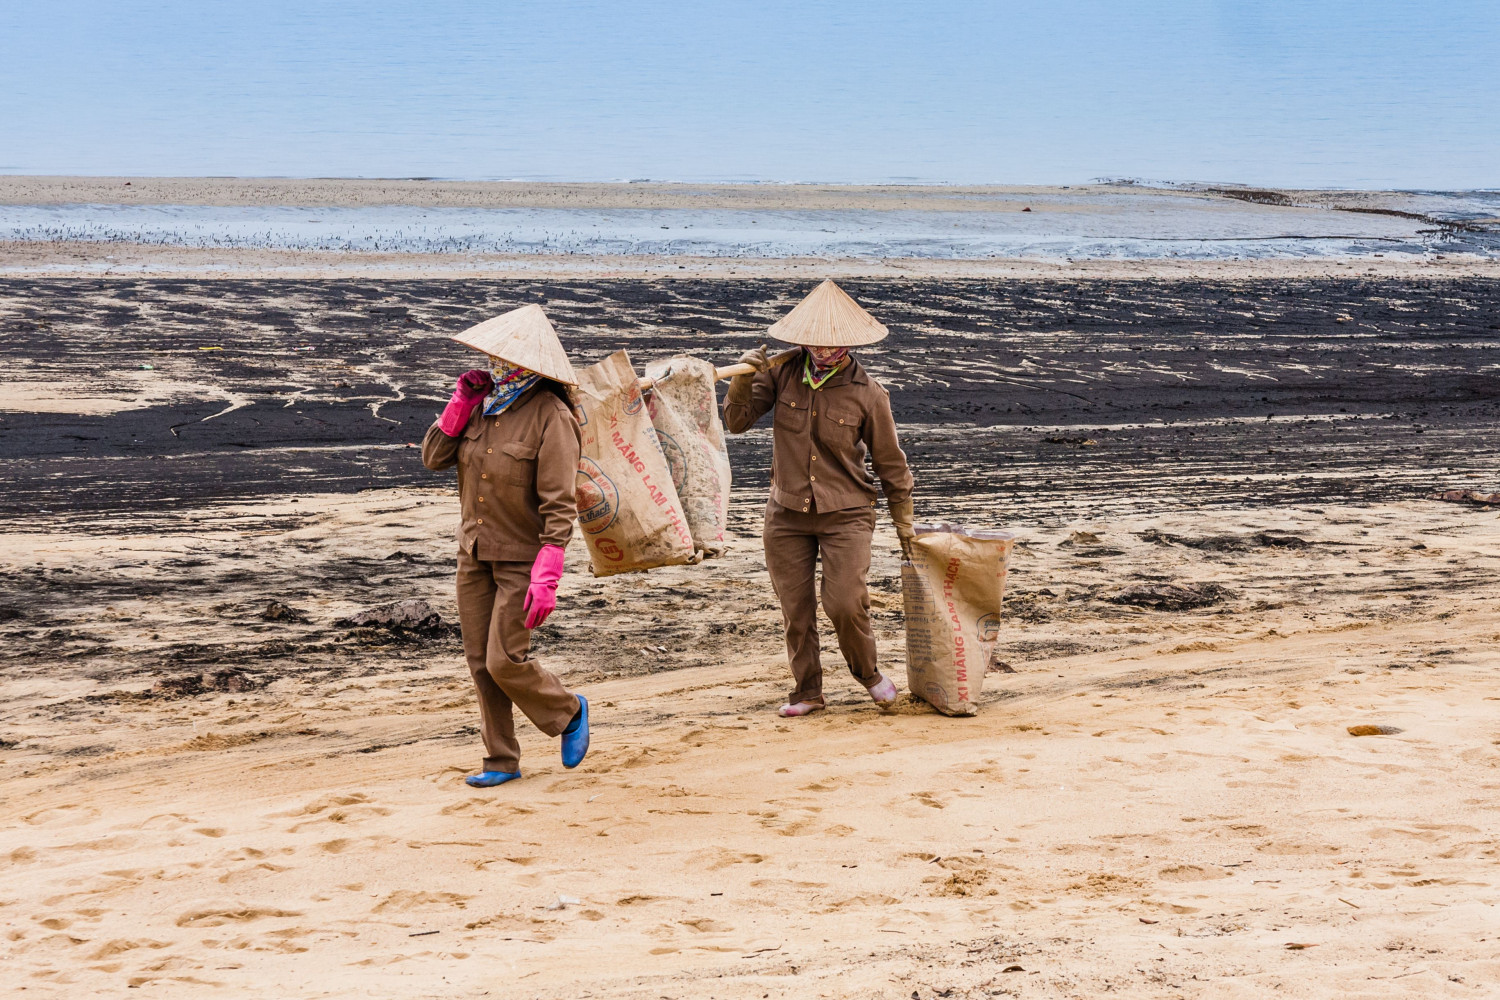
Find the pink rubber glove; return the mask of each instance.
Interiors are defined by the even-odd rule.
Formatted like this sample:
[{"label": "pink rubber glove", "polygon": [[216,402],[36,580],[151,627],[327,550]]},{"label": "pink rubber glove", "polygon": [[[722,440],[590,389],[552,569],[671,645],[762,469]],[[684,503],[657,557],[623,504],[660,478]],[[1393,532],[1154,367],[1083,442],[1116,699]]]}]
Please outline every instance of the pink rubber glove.
[{"label": "pink rubber glove", "polygon": [[564,548],[554,545],[544,545],[537,555],[531,571],[531,583],[523,603],[523,609],[527,611],[525,626],[528,630],[540,626],[556,607],[556,589],[562,575],[564,560]]},{"label": "pink rubber glove", "polygon": [[466,372],[458,378],[455,390],[439,420],[439,429],[447,436],[456,438],[462,433],[472,414],[474,407],[480,404],[493,386],[492,376],[486,371],[475,369]]}]

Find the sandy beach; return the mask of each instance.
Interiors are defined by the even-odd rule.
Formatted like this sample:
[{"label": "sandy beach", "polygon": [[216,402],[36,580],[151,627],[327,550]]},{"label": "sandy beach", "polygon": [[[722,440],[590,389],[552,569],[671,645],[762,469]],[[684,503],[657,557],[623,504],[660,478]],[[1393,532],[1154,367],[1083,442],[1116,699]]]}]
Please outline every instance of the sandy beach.
[{"label": "sandy beach", "polygon": [[[1486,996],[1500,979],[1495,796],[1500,755],[1493,675],[1500,662],[1500,505],[1435,499],[1442,490],[1498,491],[1492,444],[1500,430],[1500,271],[1479,254],[1205,260],[941,260],[366,253],[18,240],[0,245],[0,637],[0,961],[16,996],[181,996],[755,998]],[[543,302],[578,363],[626,346],[638,365],[680,351],[730,361],[821,276],[833,275],[893,331],[862,359],[885,384],[918,481],[918,515],[1017,532],[999,648],[975,718],[946,719],[913,700],[882,716],[843,670],[825,633],[830,711],[797,721],[774,715],[791,685],[759,536],[771,439],[763,428],[732,441],[731,550],[705,564],[595,580],[574,538],[555,616],[535,634],[539,655],[596,705],[594,749],[576,772],[561,768],[554,744],[523,725],[523,781],[483,792],[462,785],[481,754],[452,596],[454,483],[420,467],[415,446],[468,358],[446,335],[520,302]],[[279,203],[656,199],[667,209],[691,196],[680,187],[132,180],[130,197],[161,206],[275,197]],[[882,515],[870,581],[882,669],[905,681],[896,537]],[[0,179],[0,203],[102,199],[114,179]],[[806,199],[815,210],[878,211],[879,192],[749,185],[714,197]],[[354,625],[357,612],[400,600],[425,600],[440,619],[415,628]],[[1006,201],[1040,189],[891,189],[890,198]]]},{"label": "sandy beach", "polygon": [[[1023,525],[1000,653],[1013,672],[991,673],[979,717],[949,720],[913,704],[881,717],[845,675],[831,682],[831,711],[795,724],[773,716],[787,682],[763,565],[753,537],[719,563],[594,582],[571,550],[559,623],[543,629],[543,652],[597,703],[596,749],[578,773],[563,772],[552,744],[529,732],[522,781],[498,795],[461,786],[477,752],[471,697],[452,636],[395,637],[331,628],[328,622],[379,596],[425,597],[449,619],[450,499],[440,490],[296,497],[195,511],[176,531],[83,535],[58,529],[3,536],[7,576],[49,596],[51,620],[10,620],[9,633],[47,629],[50,654],[8,658],[4,675],[4,951],[17,995],[113,995],[130,987],[227,995],[367,996],[845,997],[1185,995],[1206,997],[1480,995],[1500,974],[1495,957],[1493,676],[1500,535],[1495,511],[1426,502],[1069,520]],[[1203,609],[1171,612],[1115,602],[1127,583],[1214,582],[1230,595]],[[894,537],[881,532],[875,603],[884,664],[902,677]],[[1358,725],[1392,727],[1389,735],[1350,736]],[[603,635],[620,654],[591,655]]]}]

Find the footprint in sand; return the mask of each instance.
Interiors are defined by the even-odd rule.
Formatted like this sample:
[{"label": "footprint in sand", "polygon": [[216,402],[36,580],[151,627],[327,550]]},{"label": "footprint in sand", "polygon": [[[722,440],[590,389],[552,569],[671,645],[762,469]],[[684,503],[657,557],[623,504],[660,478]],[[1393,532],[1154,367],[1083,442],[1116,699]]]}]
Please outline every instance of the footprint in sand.
[{"label": "footprint in sand", "polygon": [[1161,880],[1171,882],[1194,882],[1221,879],[1230,877],[1231,873],[1218,868],[1209,868],[1194,864],[1181,864],[1167,867],[1160,870],[1157,875]]},{"label": "footprint in sand", "polygon": [[824,914],[829,914],[849,909],[872,908],[878,908],[883,909],[901,904],[901,900],[895,897],[878,893],[866,893],[849,897],[829,904],[816,912]]},{"label": "footprint in sand", "polygon": [[173,943],[151,939],[113,939],[98,947],[94,952],[89,955],[90,959],[98,961],[110,959],[142,948],[156,950],[171,947]]},{"label": "footprint in sand", "polygon": [[78,947],[88,943],[88,939],[63,932],[52,933],[40,938],[24,940],[24,932],[11,932],[12,952],[26,954],[28,958],[39,959],[47,955],[61,955],[72,956]]},{"label": "footprint in sand", "polygon": [[482,823],[486,827],[508,827],[512,825],[515,818],[533,814],[538,810],[524,806],[512,804],[506,804],[497,810],[491,809],[491,815]]},{"label": "footprint in sand", "polygon": [[101,814],[97,809],[87,806],[68,804],[41,810],[22,817],[23,822],[32,826],[49,827],[61,827],[84,824],[98,818]]},{"label": "footprint in sand", "polygon": [[181,814],[170,813],[155,815],[136,825],[135,830],[176,830],[191,826],[199,822],[196,818]]},{"label": "footprint in sand", "polygon": [[734,926],[708,918],[692,918],[678,921],[680,925],[688,927],[699,933],[725,933],[734,931]]},{"label": "footprint in sand", "polygon": [[245,941],[243,945],[238,941],[233,944],[237,947],[247,947],[251,950],[262,951],[270,951],[282,954],[299,954],[309,951],[309,946],[300,943],[297,939],[309,936],[318,932],[311,928],[297,926],[264,932],[258,940]]},{"label": "footprint in sand", "polygon": [[277,865],[270,862],[261,862],[254,864],[232,869],[225,872],[217,879],[218,883],[227,885],[241,882],[257,880],[267,875],[272,875],[292,870],[290,866]]},{"label": "footprint in sand", "polygon": [[1184,915],[1200,912],[1200,908],[1189,906],[1164,902],[1158,902],[1154,904],[1158,909],[1175,914]]},{"label": "footprint in sand", "polygon": [[766,860],[766,856],[761,854],[736,852],[722,847],[714,847],[697,851],[687,859],[690,867],[713,871],[739,864],[760,864]]},{"label": "footprint in sand", "polygon": [[374,804],[365,794],[357,794],[325,796],[307,804],[300,809],[271,815],[282,817],[311,817],[289,827],[286,832],[297,833],[307,827],[323,823],[357,825],[371,818],[390,816],[393,810]]},{"label": "footprint in sand", "polygon": [[[767,810],[757,813],[752,811],[749,815],[757,816],[759,825],[782,836],[802,836],[813,832],[814,820],[813,816],[804,816],[788,819],[775,810]],[[821,811],[818,807],[800,806],[796,810],[814,814]]]},{"label": "footprint in sand", "polygon": [[183,913],[176,919],[176,926],[184,927],[206,928],[245,923],[267,918],[284,918],[301,916],[301,911],[286,911],[278,908],[239,903],[212,903],[198,906]]},{"label": "footprint in sand", "polygon": [[662,900],[666,898],[657,896],[641,894],[634,894],[623,898],[616,901],[616,905],[624,907],[637,906]]},{"label": "footprint in sand", "polygon": [[399,890],[388,895],[371,909],[371,913],[405,912],[437,908],[442,909],[450,908],[465,909],[472,896],[446,892],[435,892],[408,890]]},{"label": "footprint in sand", "polygon": [[377,834],[377,837],[336,837],[318,844],[318,849],[322,850],[330,855],[341,855],[352,847],[363,846],[367,850],[376,850],[396,842],[396,838]]}]

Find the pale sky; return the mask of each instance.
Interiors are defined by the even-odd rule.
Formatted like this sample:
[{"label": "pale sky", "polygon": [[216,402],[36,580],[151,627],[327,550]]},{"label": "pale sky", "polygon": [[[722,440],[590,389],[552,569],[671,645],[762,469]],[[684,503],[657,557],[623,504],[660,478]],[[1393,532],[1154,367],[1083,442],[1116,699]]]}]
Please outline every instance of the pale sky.
[{"label": "pale sky", "polygon": [[1168,0],[963,3],[811,0],[701,3],[580,0],[481,2],[141,0],[6,0],[0,7],[0,173],[463,177],[476,178],[1077,183],[1104,176],[1292,186],[1500,188],[1500,4],[1492,0]]}]

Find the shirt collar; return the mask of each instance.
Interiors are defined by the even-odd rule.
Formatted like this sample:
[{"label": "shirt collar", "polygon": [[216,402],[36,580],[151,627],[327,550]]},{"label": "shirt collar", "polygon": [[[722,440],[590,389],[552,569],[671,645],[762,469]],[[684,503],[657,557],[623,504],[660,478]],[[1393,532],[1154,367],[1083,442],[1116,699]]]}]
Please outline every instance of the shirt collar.
[{"label": "shirt collar", "polygon": [[[827,387],[840,386],[853,382],[863,384],[868,383],[868,377],[852,352],[847,361],[823,386]],[[796,379],[799,383],[802,377],[803,365],[807,362],[804,356],[804,361],[797,364],[796,369]]]}]

